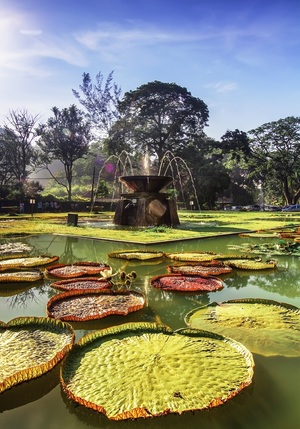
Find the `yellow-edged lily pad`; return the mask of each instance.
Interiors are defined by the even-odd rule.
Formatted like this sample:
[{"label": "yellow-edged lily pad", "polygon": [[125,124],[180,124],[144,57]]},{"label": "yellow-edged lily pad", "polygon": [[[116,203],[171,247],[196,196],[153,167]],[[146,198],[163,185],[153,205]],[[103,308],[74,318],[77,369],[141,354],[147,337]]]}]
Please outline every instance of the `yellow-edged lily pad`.
[{"label": "yellow-edged lily pad", "polygon": [[290,305],[270,300],[249,298],[249,299],[232,300],[221,303],[214,303],[195,309],[187,314],[185,318],[186,324],[193,328],[209,330],[235,339],[243,343],[251,352],[267,356],[276,355],[280,355],[288,357],[293,357],[300,356],[300,309]]},{"label": "yellow-edged lily pad", "polygon": [[38,377],[52,369],[59,361],[61,361],[74,342],[74,333],[70,325],[47,318],[37,317],[22,317],[11,320],[9,323],[0,322],[0,392],[7,390],[13,386],[28,380]]},{"label": "yellow-edged lily pad", "polygon": [[150,250],[151,249],[142,250],[138,249],[136,250],[122,250],[111,252],[107,255],[111,258],[115,258],[131,260],[147,260],[156,259],[164,257],[164,252],[160,251]]},{"label": "yellow-edged lily pad", "polygon": [[70,398],[78,403],[103,413],[111,420],[118,420],[159,416],[170,413],[181,413],[191,410],[198,410],[219,406],[236,395],[252,382],[254,362],[251,353],[241,344],[233,340],[214,333],[191,329],[183,329],[174,332],[166,326],[152,323],[128,323],[88,334],[78,342],[67,356],[61,368],[61,381],[63,389]]},{"label": "yellow-edged lily pad", "polygon": [[0,261],[0,271],[3,271],[18,268],[24,268],[37,267],[49,264],[54,262],[58,260],[60,256],[50,256],[44,255],[46,256],[25,257],[21,257],[9,259],[4,260]]}]

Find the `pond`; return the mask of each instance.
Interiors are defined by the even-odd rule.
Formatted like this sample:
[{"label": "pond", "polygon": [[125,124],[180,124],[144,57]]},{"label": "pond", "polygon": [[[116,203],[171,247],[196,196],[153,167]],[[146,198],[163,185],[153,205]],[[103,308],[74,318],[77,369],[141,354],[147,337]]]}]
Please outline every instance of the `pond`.
[{"label": "pond", "polygon": [[[300,357],[292,358],[281,356],[266,357],[254,353],[255,366],[253,384],[223,405],[209,410],[131,421],[112,422],[101,414],[68,401],[61,390],[59,382],[59,365],[42,377],[22,384],[0,394],[0,427],[12,429],[59,429],[64,428],[81,429],[91,427],[104,428],[166,428],[253,429],[295,429],[299,428],[300,414],[299,400],[300,394]],[[278,263],[277,269],[254,272],[234,270],[229,274],[220,276],[226,286],[220,291],[208,293],[188,293],[165,291],[154,288],[150,285],[150,279],[154,276],[166,273],[166,267],[171,262],[165,259],[140,262],[126,261],[114,258],[108,258],[107,254],[117,250],[146,248],[140,245],[74,237],[40,235],[14,239],[33,246],[37,254],[59,255],[59,263],[69,263],[79,261],[89,261],[106,262],[112,267],[114,272],[121,268],[127,272],[134,270],[138,275],[131,288],[144,294],[146,298],[145,308],[127,316],[111,316],[97,321],[73,324],[77,340],[88,332],[127,322],[140,321],[161,321],[174,330],[185,326],[184,317],[190,311],[205,304],[240,298],[264,298],[287,303],[300,307],[300,256],[276,256]],[[57,291],[50,286],[51,280],[45,279],[38,284],[0,285],[0,320],[6,322],[18,316],[46,316],[46,303]],[[266,241],[266,239],[243,238],[236,236],[221,237],[150,245],[151,249],[168,252],[183,251],[213,251],[219,253],[233,253],[228,246],[245,242]],[[10,241],[2,239],[0,244]]]}]

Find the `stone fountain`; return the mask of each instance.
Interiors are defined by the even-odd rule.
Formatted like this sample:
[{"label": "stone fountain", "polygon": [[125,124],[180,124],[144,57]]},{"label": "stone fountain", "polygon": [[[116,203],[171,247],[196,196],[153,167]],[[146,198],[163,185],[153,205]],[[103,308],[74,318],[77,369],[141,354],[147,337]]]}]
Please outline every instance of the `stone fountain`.
[{"label": "stone fountain", "polygon": [[155,226],[164,225],[174,227],[180,225],[179,218],[177,213],[176,202],[170,198],[168,194],[160,191],[171,182],[173,177],[157,175],[133,175],[131,176],[122,176],[119,178],[120,182],[126,185],[130,192],[121,194],[121,199],[118,201],[114,218],[114,224],[118,225],[135,226]]}]

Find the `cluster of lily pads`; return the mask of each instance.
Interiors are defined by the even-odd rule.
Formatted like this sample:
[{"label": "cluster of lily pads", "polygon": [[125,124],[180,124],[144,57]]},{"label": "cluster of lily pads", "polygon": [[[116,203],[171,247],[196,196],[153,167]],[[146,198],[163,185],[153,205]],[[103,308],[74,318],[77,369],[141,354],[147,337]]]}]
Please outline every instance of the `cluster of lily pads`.
[{"label": "cluster of lily pads", "polygon": [[[174,331],[165,325],[156,323],[128,323],[92,332],[75,343],[73,322],[97,319],[117,314],[124,315],[142,309],[145,304],[144,296],[131,288],[137,273],[113,272],[108,263],[84,262],[69,264],[57,264],[58,257],[48,256],[33,257],[20,252],[2,251],[0,247],[0,282],[29,281],[24,274],[28,267],[37,269],[41,276],[51,279],[51,286],[58,291],[47,303],[47,318],[18,318],[6,323],[0,321],[0,393],[20,383],[40,376],[63,360],[60,369],[60,379],[62,387],[68,397],[80,404],[98,411],[113,420],[160,416],[169,413],[181,413],[192,410],[200,410],[218,406],[232,398],[252,383],[254,368],[253,352],[268,355],[299,356],[300,310],[293,306],[268,300],[254,299],[233,300],[199,307],[187,314],[184,320],[187,327]],[[158,251],[119,251],[108,254],[109,258],[131,259],[141,262],[157,258],[165,258],[169,261],[168,272],[152,278],[151,285],[160,289],[185,292],[218,290],[224,287],[223,281],[214,276],[229,273],[233,269],[276,269],[277,261],[263,261],[259,258],[217,254],[212,252],[183,252],[165,253]],[[162,377],[162,373],[167,373],[169,378]]]}]

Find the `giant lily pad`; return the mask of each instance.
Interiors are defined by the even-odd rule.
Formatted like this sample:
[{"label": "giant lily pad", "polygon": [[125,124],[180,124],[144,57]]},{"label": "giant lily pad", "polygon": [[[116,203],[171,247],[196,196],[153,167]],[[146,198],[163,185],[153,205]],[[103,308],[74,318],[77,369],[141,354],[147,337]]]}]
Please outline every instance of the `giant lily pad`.
[{"label": "giant lily pad", "polygon": [[166,267],[168,271],[169,272],[175,274],[184,274],[186,275],[191,274],[203,276],[217,276],[217,275],[230,273],[232,270],[232,268],[223,264],[216,264],[208,266],[199,264],[195,265],[190,263],[191,264],[181,265],[176,266],[176,265]]},{"label": "giant lily pad", "polygon": [[124,259],[131,260],[142,260],[142,261],[161,258],[164,257],[164,252],[160,251],[150,250],[151,249],[142,250],[136,249],[138,250],[125,250],[115,251],[108,254],[109,257],[114,258]]},{"label": "giant lily pad", "polygon": [[211,276],[205,276],[205,277],[197,275],[171,274],[161,275],[156,276],[151,279],[151,285],[157,288],[160,288],[166,290],[179,291],[186,292],[193,291],[191,292],[197,291],[210,292],[218,290],[223,289],[224,285],[221,279]]},{"label": "giant lily pad", "polygon": [[68,278],[79,277],[89,275],[96,275],[106,270],[111,270],[110,266],[105,263],[91,262],[77,262],[73,264],[58,264],[47,267],[46,272],[51,275],[55,277],[62,278]]},{"label": "giant lily pad", "polygon": [[112,315],[121,315],[125,316],[129,313],[142,309],[145,303],[145,299],[143,295],[137,292],[125,290],[121,291],[104,290],[102,291],[80,291],[67,292],[53,296],[47,303],[47,310],[48,316],[54,318],[66,321],[83,321],[99,319]]},{"label": "giant lily pad", "polygon": [[20,383],[40,376],[50,370],[63,358],[74,342],[74,332],[70,326],[59,321],[54,321],[48,318],[28,317],[14,319],[7,323],[0,322],[0,393]]},{"label": "giant lily pad", "polygon": [[278,261],[274,260],[263,261],[259,260],[251,259],[230,259],[226,260],[226,265],[231,266],[229,267],[245,270],[257,270],[274,269],[277,267]]},{"label": "giant lily pad", "polygon": [[213,252],[196,252],[190,251],[192,252],[186,251],[188,252],[173,252],[171,253],[169,252],[165,254],[166,257],[172,260],[189,262],[190,261],[211,261],[215,258],[217,254]]},{"label": "giant lily pad", "polygon": [[196,309],[187,314],[185,320],[188,325],[194,328],[210,330],[230,337],[240,341],[254,353],[265,355],[281,355],[289,357],[300,356],[300,309],[290,305],[270,300],[268,299],[246,299],[232,300],[218,304],[214,303]]},{"label": "giant lily pad", "polygon": [[189,329],[184,329],[174,332],[166,326],[149,323],[130,323],[94,332],[82,338],[69,353],[61,368],[61,380],[62,386],[67,395],[76,402],[105,414],[109,419],[118,420],[159,416],[170,413],[182,413],[186,411],[204,409],[219,406],[236,395],[252,382],[254,362],[251,353],[241,344],[233,340],[211,332]]},{"label": "giant lily pad", "polygon": [[18,242],[8,242],[10,243],[5,243],[0,245],[0,260],[10,258],[28,255],[32,250],[32,246],[30,246],[24,243]]},{"label": "giant lily pad", "polygon": [[37,267],[49,264],[58,260],[60,256],[38,256],[34,257],[23,257],[8,259],[0,261],[0,271],[3,271],[16,268],[22,268]]},{"label": "giant lily pad", "polygon": [[81,278],[70,279],[57,281],[52,283],[50,286],[58,290],[64,291],[85,290],[99,290],[108,289],[112,288],[112,282],[104,278],[86,277],[79,277]]},{"label": "giant lily pad", "polygon": [[41,280],[44,276],[42,272],[38,269],[35,270],[25,271],[10,272],[4,273],[0,273],[0,283],[5,283],[24,282],[33,282]]}]

